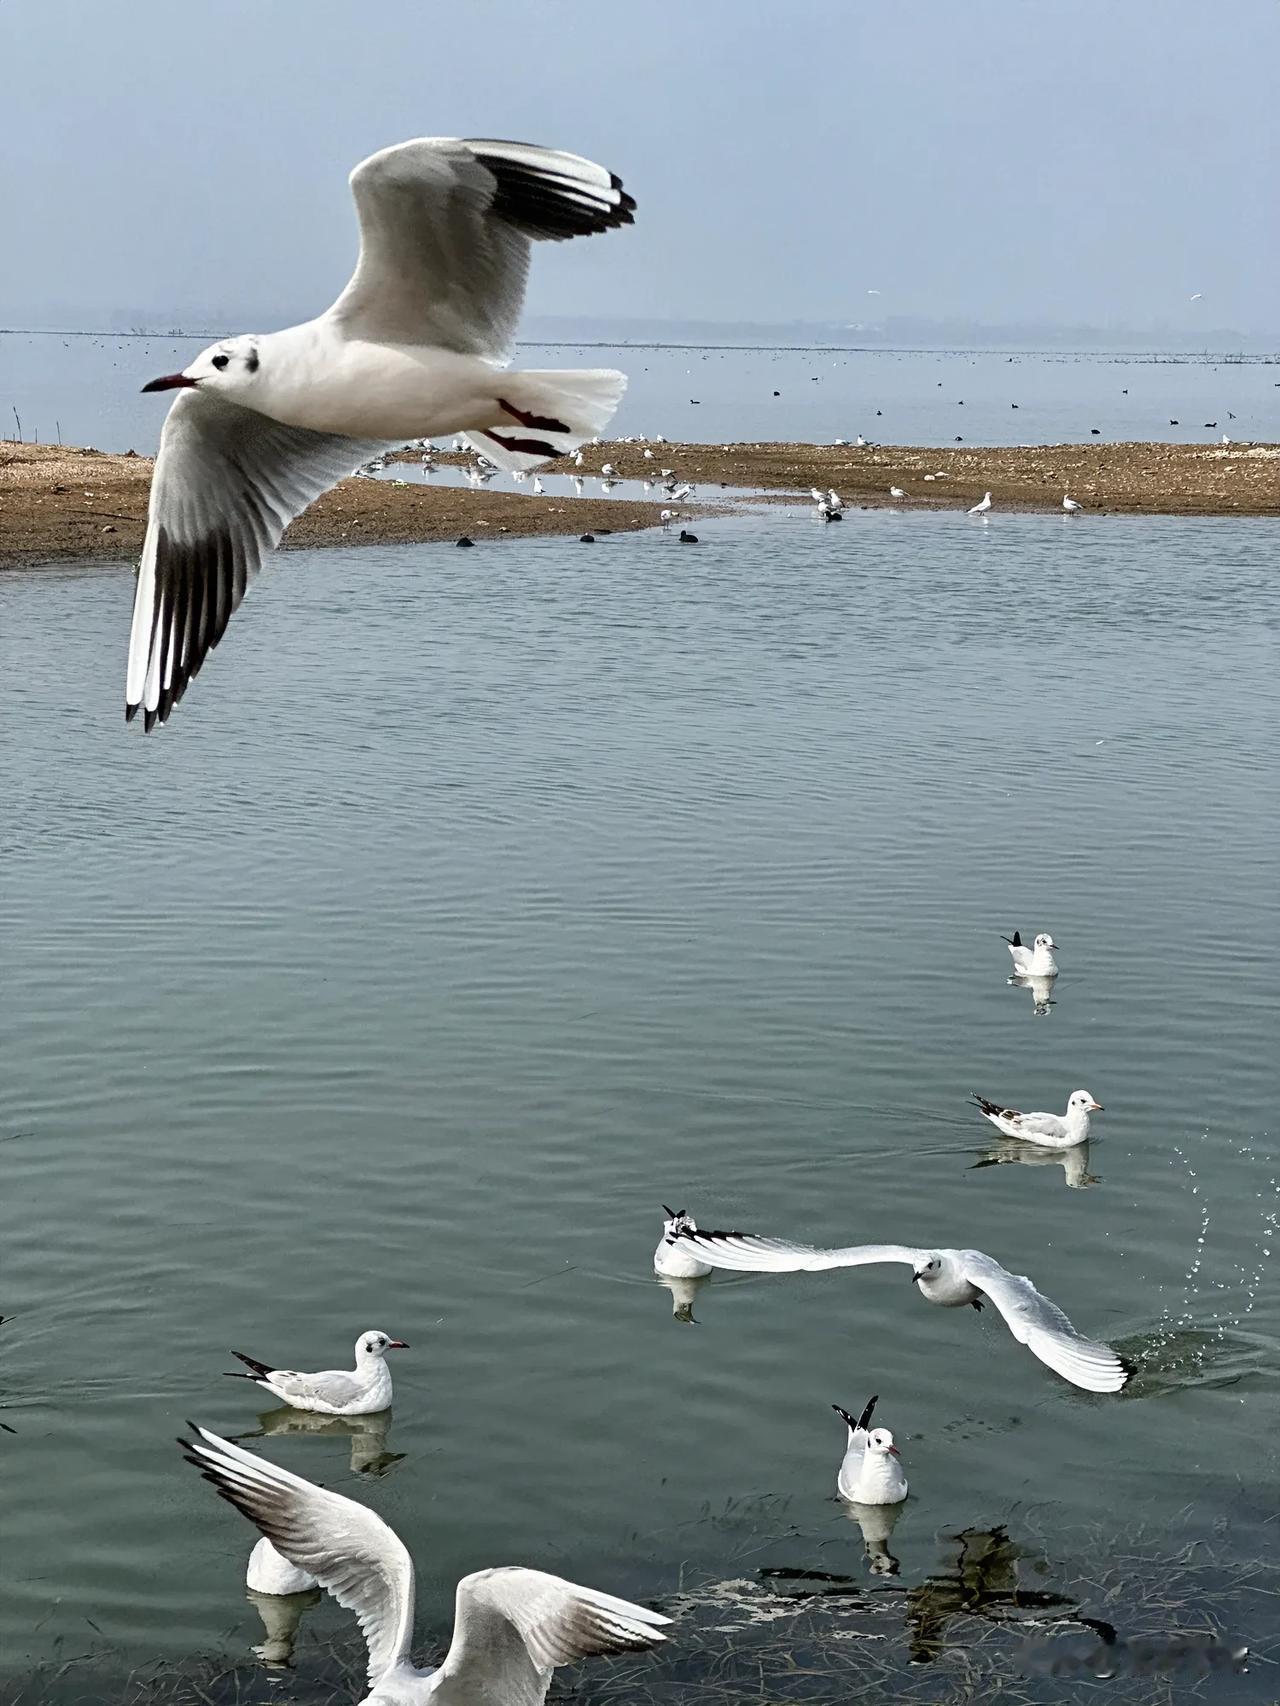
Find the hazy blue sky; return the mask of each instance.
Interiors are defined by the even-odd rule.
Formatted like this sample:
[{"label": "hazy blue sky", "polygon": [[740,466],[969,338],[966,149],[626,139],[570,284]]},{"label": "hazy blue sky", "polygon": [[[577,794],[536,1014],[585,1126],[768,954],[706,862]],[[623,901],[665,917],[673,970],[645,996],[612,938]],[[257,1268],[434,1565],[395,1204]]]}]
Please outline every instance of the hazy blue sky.
[{"label": "hazy blue sky", "polygon": [[835,0],[645,0],[641,6],[592,6],[565,0],[402,0],[386,5],[315,0],[0,0],[0,90],[5,166],[0,186],[0,318],[56,307],[319,311],[347,279],[355,244],[345,175],[366,152],[417,134],[498,135],[583,151],[620,172],[641,203],[634,231],[540,251],[530,298],[531,311],[758,320],[872,318],[896,313],[1263,330],[1275,327],[1280,219],[1280,4],[1275,0]]}]

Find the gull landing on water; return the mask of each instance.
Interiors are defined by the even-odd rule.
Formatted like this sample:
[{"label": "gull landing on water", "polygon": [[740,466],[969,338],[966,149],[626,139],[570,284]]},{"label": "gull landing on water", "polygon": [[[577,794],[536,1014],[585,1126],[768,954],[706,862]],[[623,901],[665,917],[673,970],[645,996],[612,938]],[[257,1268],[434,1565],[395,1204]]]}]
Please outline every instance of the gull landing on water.
[{"label": "gull landing on water", "polygon": [[249,1375],[231,1374],[227,1377],[251,1380],[294,1408],[334,1416],[353,1416],[374,1414],[387,1409],[392,1401],[392,1380],[384,1357],[388,1350],[410,1347],[378,1330],[368,1330],[355,1342],[355,1371],[332,1370],[308,1373],[277,1369],[236,1351],[231,1353],[252,1371]]},{"label": "gull landing on water", "polygon": [[898,1263],[910,1266],[913,1280],[924,1299],[939,1306],[980,1308],[989,1299],[1017,1341],[1026,1345],[1041,1362],[1077,1387],[1096,1392],[1117,1392],[1125,1386],[1131,1370],[1108,1344],[1086,1340],[1074,1328],[1064,1312],[1039,1292],[1029,1277],[1013,1275],[983,1251],[954,1249],[932,1250],[894,1245],[872,1245],[824,1249],[777,1239],[733,1232],[683,1232],[680,1239],[715,1266],[751,1272],[805,1272],[884,1263]]},{"label": "gull landing on water", "polygon": [[892,1434],[888,1429],[870,1429],[870,1422],[878,1397],[873,1395],[857,1420],[839,1405],[831,1406],[845,1422],[849,1430],[845,1453],[838,1472],[837,1487],[840,1496],[854,1503],[866,1505],[896,1504],[907,1498],[908,1484]]},{"label": "gull landing on water", "polygon": [[661,1643],[669,1617],[535,1569],[495,1567],[465,1576],[457,1585],[453,1636],[445,1661],[436,1670],[420,1670],[411,1663],[415,1590],[413,1561],[397,1534],[372,1511],[260,1458],[192,1423],[193,1438],[179,1441],[187,1460],[296,1567],[309,1573],[358,1619],[368,1647],[368,1689],[360,1706],[422,1706],[435,1696],[443,1706],[542,1706],[555,1667],[592,1655],[636,1651]]},{"label": "gull landing on water", "polygon": [[1025,1140],[1049,1148],[1065,1149],[1088,1142],[1091,1113],[1105,1111],[1086,1089],[1071,1093],[1064,1116],[1043,1112],[1025,1113],[990,1101],[973,1092],[973,1101],[983,1115],[1006,1137]]},{"label": "gull landing on water", "polygon": [[1052,977],[1057,975],[1058,968],[1052,954],[1058,945],[1048,933],[1036,934],[1032,948],[1028,949],[1021,941],[1020,932],[1016,930],[1012,938],[1002,938],[1008,944],[1016,975],[1028,977]]},{"label": "gull landing on water", "polygon": [[618,406],[627,379],[615,370],[517,371],[506,368],[520,315],[532,243],[603,232],[633,222],[634,201],[614,174],[575,155],[512,142],[431,138],[407,142],[373,154],[350,174],[362,241],[356,272],[336,302],[318,318],[279,332],[226,339],[200,353],[182,372],[153,380],[144,391],[179,390],[162,432],[136,589],[126,677],[126,718],[143,710],[145,728],[164,722],[224,632],[247,587],[289,523],[321,494],[380,454],[411,440],[457,433],[506,471],[535,467],[599,434]]}]

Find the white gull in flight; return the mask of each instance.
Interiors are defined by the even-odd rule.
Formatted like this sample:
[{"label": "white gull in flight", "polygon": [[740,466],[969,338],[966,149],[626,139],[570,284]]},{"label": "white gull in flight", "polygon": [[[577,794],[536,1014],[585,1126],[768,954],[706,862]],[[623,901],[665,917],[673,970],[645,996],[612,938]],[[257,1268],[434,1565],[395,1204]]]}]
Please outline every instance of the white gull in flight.
[{"label": "white gull in flight", "polygon": [[755,1272],[805,1272],[883,1263],[908,1264],[920,1293],[931,1303],[951,1307],[969,1305],[980,1309],[987,1299],[993,1304],[1018,1342],[1023,1343],[1046,1365],[1074,1385],[1095,1392],[1119,1392],[1129,1377],[1129,1369],[1110,1345],[1085,1339],[1074,1328],[1063,1311],[1040,1293],[1029,1278],[1010,1273],[991,1257],[977,1250],[917,1248],[886,1244],[823,1249],[783,1240],[728,1231],[682,1232],[681,1240],[715,1266]]},{"label": "white gull in flight", "polygon": [[279,332],[227,338],[203,351],[182,372],[155,379],[144,391],[180,390],[165,422],[152,482],[147,530],[137,579],[126,676],[126,717],[143,710],[145,728],[164,721],[225,630],[248,585],[291,521],[325,491],[384,451],[414,439],[458,432],[505,470],[534,467],[598,434],[615,410],[627,380],[615,370],[523,371],[507,368],[521,311],[533,240],[565,240],[633,223],[634,201],[614,174],[577,155],[511,142],[430,138],[405,142],[370,156],[350,174],[362,241],[356,271],[337,301],[318,318]]},{"label": "white gull in flight", "polygon": [[247,1516],[291,1563],[310,1574],[358,1619],[368,1647],[368,1685],[361,1706],[421,1706],[434,1697],[444,1706],[542,1706],[555,1667],[592,1655],[641,1650],[661,1642],[670,1619],[641,1606],[537,1570],[509,1566],[482,1570],[461,1578],[457,1586],[453,1637],[446,1658],[436,1670],[420,1670],[411,1661],[416,1588],[412,1560],[402,1541],[378,1515],[346,1497],[319,1487],[192,1423],[194,1438],[179,1441],[187,1458],[226,1500]]}]

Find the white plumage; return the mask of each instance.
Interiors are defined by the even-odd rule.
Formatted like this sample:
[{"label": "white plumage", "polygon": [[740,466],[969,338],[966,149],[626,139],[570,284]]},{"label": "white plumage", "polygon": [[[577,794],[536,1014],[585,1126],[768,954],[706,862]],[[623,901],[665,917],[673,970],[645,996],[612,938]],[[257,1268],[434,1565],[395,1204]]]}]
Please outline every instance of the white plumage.
[{"label": "white plumage", "polygon": [[321,1488],[204,1429],[196,1428],[192,1439],[182,1442],[186,1458],[298,1568],[309,1573],[358,1619],[368,1650],[366,1706],[422,1706],[434,1697],[443,1706],[542,1706],[555,1667],[590,1655],[638,1650],[660,1643],[670,1619],[651,1610],[537,1570],[505,1566],[477,1571],[457,1583],[453,1639],[443,1664],[433,1672],[413,1666],[414,1570],[410,1555],[396,1534],[374,1513],[342,1495]]},{"label": "white plumage", "polygon": [[388,1408],[392,1401],[392,1379],[384,1358],[388,1350],[410,1347],[378,1330],[368,1330],[356,1341],[354,1371],[332,1370],[308,1373],[275,1368],[238,1352],[233,1352],[253,1373],[231,1377],[250,1380],[296,1409],[334,1416],[355,1416],[378,1413]]},{"label": "white plumage", "polygon": [[1004,1135],[1010,1138],[1021,1139],[1050,1148],[1068,1148],[1087,1142],[1090,1130],[1090,1114],[1104,1110],[1088,1090],[1077,1090],[1070,1095],[1064,1115],[1036,1111],[1027,1113],[992,1102],[974,1093],[974,1101],[983,1115]]},{"label": "white plumage", "polygon": [[873,1395],[857,1420],[839,1405],[832,1406],[845,1422],[848,1429],[846,1448],[837,1477],[837,1490],[844,1499],[863,1505],[884,1505],[901,1503],[908,1495],[908,1483],[892,1433],[884,1428],[870,1429],[870,1422],[878,1397]]},{"label": "white plumage", "polygon": [[292,519],[333,485],[379,454],[411,440],[457,432],[505,470],[536,466],[601,432],[625,390],[625,376],[612,370],[520,371],[507,367],[523,302],[532,243],[604,231],[633,222],[634,202],[614,175],[579,156],[517,143],[427,137],[385,149],[360,163],[350,175],[362,242],[355,274],[336,302],[316,319],[280,332],[229,338],[203,351],[182,372],[154,380],[145,390],[181,389],[163,428],[136,588],[126,675],[126,716],[143,709],[145,728],[164,721],[223,634],[249,583]]},{"label": "white plumage", "polygon": [[894,1245],[871,1245],[824,1249],[756,1235],[698,1230],[679,1234],[682,1242],[715,1266],[755,1272],[815,1271],[880,1263],[909,1264],[919,1291],[930,1302],[947,1307],[993,1303],[1013,1335],[1049,1367],[1075,1385],[1096,1392],[1120,1391],[1130,1372],[1111,1346],[1082,1338],[1062,1310],[1041,1294],[1029,1278],[1012,1274],[982,1251],[957,1249],[932,1250]]}]

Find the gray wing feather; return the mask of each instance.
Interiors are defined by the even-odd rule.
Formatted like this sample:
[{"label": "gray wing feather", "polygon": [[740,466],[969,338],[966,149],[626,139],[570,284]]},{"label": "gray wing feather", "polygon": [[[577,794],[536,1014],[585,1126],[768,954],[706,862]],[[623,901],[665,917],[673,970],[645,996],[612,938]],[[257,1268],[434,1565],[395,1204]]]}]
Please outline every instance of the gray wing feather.
[{"label": "gray wing feather", "polygon": [[368,1676],[371,1686],[394,1665],[409,1660],[414,1603],[414,1572],[411,1558],[399,1538],[375,1513],[341,1495],[321,1488],[197,1426],[195,1439],[179,1441],[187,1458],[224,1497],[250,1519],[286,1559],[313,1575],[345,1608],[355,1612],[368,1646]]},{"label": "gray wing feather", "polygon": [[813,1271],[886,1262],[895,1262],[915,1265],[926,1254],[919,1250],[893,1245],[872,1245],[824,1249],[784,1240],[732,1232],[695,1230],[682,1232],[676,1242],[695,1247],[705,1260],[716,1266],[747,1271],[774,1272]]},{"label": "gray wing feather", "polygon": [[588,1656],[644,1649],[665,1640],[660,1630],[671,1620],[648,1609],[537,1570],[506,1566],[477,1572],[462,1579],[457,1588],[454,1634],[449,1652],[439,1672],[433,1697],[444,1706],[472,1706],[476,1700],[501,1700],[504,1706],[539,1706],[547,1692],[553,1668]]},{"label": "gray wing feather", "polygon": [[319,496],[387,445],[381,441],[364,441],[287,426],[208,393],[191,388],[180,393],[166,419],[152,481],[147,529],[136,587],[126,678],[126,717],[144,710],[146,729],[166,719],[222,634],[266,554],[277,545],[287,525]]},{"label": "gray wing feather", "polygon": [[994,1304],[1017,1341],[1026,1345],[1042,1362],[1076,1386],[1095,1392],[1121,1391],[1131,1374],[1122,1358],[1107,1344],[1088,1340],[1078,1333],[1063,1310],[1040,1293],[1029,1277],[1013,1275],[981,1252],[969,1251],[961,1253],[965,1276]]},{"label": "gray wing feather", "polygon": [[631,223],[634,203],[611,173],[579,156],[519,143],[425,137],[382,150],[356,166],[350,180],[360,226],[361,250],[354,276],[328,313],[347,335],[377,342],[424,344],[498,361],[509,358],[523,301],[532,239],[559,240]]}]

